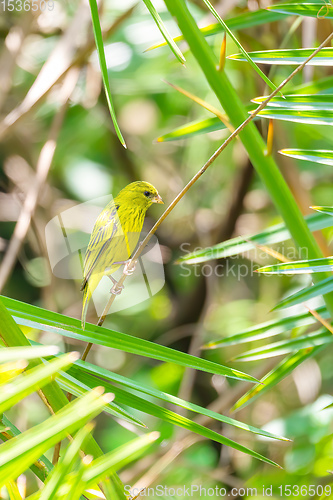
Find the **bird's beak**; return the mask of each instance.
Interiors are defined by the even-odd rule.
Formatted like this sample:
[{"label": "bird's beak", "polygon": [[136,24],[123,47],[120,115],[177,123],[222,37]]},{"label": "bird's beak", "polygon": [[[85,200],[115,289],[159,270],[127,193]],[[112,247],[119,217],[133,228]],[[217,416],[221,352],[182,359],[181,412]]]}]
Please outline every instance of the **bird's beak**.
[{"label": "bird's beak", "polygon": [[153,203],[161,204],[165,204],[164,203],[160,195],[158,193],[152,200]]}]

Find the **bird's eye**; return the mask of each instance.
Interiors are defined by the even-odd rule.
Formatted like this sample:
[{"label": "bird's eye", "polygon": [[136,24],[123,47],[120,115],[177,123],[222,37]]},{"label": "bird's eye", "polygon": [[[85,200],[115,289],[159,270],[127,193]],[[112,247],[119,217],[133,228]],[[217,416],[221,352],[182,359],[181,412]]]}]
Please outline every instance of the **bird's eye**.
[{"label": "bird's eye", "polygon": [[144,194],[146,197],[150,197],[151,193],[149,191],[145,191]]}]

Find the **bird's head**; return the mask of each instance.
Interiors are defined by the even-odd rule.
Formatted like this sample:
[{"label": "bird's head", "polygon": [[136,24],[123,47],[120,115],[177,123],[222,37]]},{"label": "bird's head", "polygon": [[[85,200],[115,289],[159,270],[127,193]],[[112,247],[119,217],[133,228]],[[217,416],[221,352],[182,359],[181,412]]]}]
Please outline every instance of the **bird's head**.
[{"label": "bird's head", "polygon": [[142,181],[138,181],[130,184],[121,190],[117,197],[120,202],[125,201],[131,205],[143,209],[141,210],[146,210],[154,203],[163,204],[163,201],[156,188],[151,184],[147,182]]}]

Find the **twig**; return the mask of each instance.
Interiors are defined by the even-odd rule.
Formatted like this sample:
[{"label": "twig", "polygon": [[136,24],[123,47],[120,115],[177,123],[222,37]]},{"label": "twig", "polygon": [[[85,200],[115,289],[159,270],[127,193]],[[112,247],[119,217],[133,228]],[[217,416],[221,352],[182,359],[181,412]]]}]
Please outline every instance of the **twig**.
[{"label": "twig", "polygon": [[[290,74],[249,116],[242,124],[237,127],[234,131],[214,153],[198,172],[194,176],[175,198],[167,208],[138,247],[126,269],[131,270],[136,261],[151,238],[161,224],[175,207],[191,187],[205,172],[208,168],[218,157],[221,153],[228,145],[255,117],[261,110],[265,108],[272,98],[276,96],[285,85],[299,72],[304,68],[309,61],[319,53],[321,49],[327,45],[333,39],[333,31],[311,55]],[[97,326],[102,326],[113,302],[115,299],[116,295],[112,294],[104,309],[102,314],[97,323]],[[118,282],[116,288],[117,289],[121,290],[127,274],[123,273]],[[84,352],[84,358],[85,360],[91,348],[92,343],[88,343]]]},{"label": "twig", "polygon": [[[32,26],[32,11],[27,11],[18,25],[11,28],[6,38],[0,60],[1,73],[0,76],[0,110],[2,108],[7,99],[8,94],[12,86],[12,81],[18,55],[20,54],[26,36],[30,33]],[[15,43],[12,42],[14,38]]]},{"label": "twig", "polygon": [[[72,44],[76,39],[77,33],[82,31],[82,26],[90,19],[89,8],[83,4],[82,12],[78,12],[71,25],[66,31],[64,38],[62,38],[44,65],[35,81],[30,88],[27,94],[21,103],[10,112],[0,123],[0,140],[2,140],[7,133],[43,99],[60,80],[74,67],[80,67],[84,65],[96,46],[93,36],[84,46],[74,53],[76,46]],[[109,29],[102,33],[103,39],[112,35],[118,28],[131,14],[136,6],[136,4],[127,10],[116,19]],[[70,52],[74,52],[72,59],[67,58]]]},{"label": "twig", "polygon": [[31,220],[35,211],[42,188],[46,180],[54,155],[58,135],[64,119],[68,101],[75,87],[79,73],[76,67],[67,76],[63,84],[61,96],[61,106],[59,111],[54,118],[48,138],[41,151],[37,163],[35,180],[28,192],[21,211],[5,255],[0,268],[0,291],[1,291],[12,271],[18,254],[31,224]]}]

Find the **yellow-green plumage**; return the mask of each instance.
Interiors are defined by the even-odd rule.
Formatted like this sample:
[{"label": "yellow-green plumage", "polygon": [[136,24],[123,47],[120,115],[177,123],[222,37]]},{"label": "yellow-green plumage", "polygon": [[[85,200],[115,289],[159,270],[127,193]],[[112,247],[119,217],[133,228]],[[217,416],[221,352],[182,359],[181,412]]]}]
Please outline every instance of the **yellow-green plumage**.
[{"label": "yellow-green plumage", "polygon": [[147,209],[154,203],[164,203],[155,187],[148,182],[138,181],[130,184],[120,191],[116,198],[106,206],[97,219],[91,235],[85,256],[82,287],[83,293],[83,302],[81,323],[84,330],[87,310],[91,296],[104,275],[112,275],[120,266],[119,262],[124,262],[130,258],[138,242],[143,225]]}]

